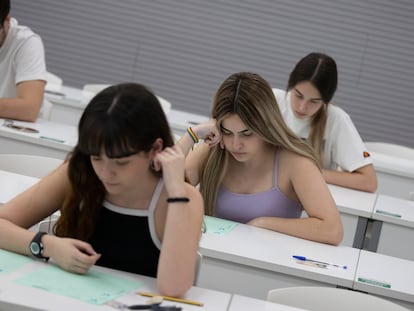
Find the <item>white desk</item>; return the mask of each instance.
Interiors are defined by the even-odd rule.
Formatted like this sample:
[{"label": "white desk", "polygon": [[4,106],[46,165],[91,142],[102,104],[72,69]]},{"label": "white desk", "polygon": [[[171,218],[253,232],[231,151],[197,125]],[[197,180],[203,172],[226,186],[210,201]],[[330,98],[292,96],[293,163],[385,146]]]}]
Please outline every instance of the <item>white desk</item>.
[{"label": "white desk", "polygon": [[385,297],[387,299],[392,300],[414,311],[414,261],[410,261],[372,252],[361,250],[358,266],[355,276],[355,280],[354,289]]},{"label": "white desk", "polygon": [[[239,294],[260,299],[265,299],[268,291],[274,288],[303,285],[304,286],[313,285],[334,286],[338,285],[351,288],[353,281],[359,254],[359,249],[343,246],[334,246],[318,243],[247,225],[239,224],[231,231],[223,235],[208,233],[203,234],[200,243],[200,251],[203,255],[203,259],[198,280],[198,284],[202,287]],[[291,257],[295,255],[300,255],[321,261],[347,265],[349,269],[326,269],[299,264],[296,260]]]},{"label": "white desk", "polygon": [[[0,310],[55,310],[64,311],[83,310],[87,311],[92,310],[104,310],[113,311],[117,309],[104,304],[99,305],[87,303],[77,299],[53,293],[53,292],[19,284],[14,281],[18,278],[27,275],[28,273],[38,271],[49,264],[39,261],[32,261],[21,268],[8,274],[0,274]],[[204,302],[204,307],[168,301],[164,301],[162,305],[173,305],[180,306],[185,311],[191,311],[195,310],[202,311],[223,311],[227,310],[231,298],[231,294],[204,289],[197,287],[192,287],[186,294],[185,298],[195,301]],[[144,304],[149,299],[136,294],[136,290],[148,292],[157,293],[155,279],[115,270],[95,266],[91,270],[102,272],[142,283],[142,287],[137,288],[131,292],[114,300],[128,305],[137,304]],[[65,282],[65,275],[61,280],[63,285]],[[67,278],[71,277],[71,273],[66,273]]]},{"label": "white desk", "polygon": [[377,173],[378,183],[378,192],[384,194],[405,199],[410,199],[410,193],[414,193],[414,149],[402,146],[387,143],[369,142],[365,142],[366,145],[373,159],[373,163]]},{"label": "white desk", "polygon": [[381,231],[379,237],[377,251],[379,253],[401,258],[412,260],[414,261],[414,249],[413,245],[414,229],[414,201],[406,200],[385,195],[379,194],[372,218],[375,220],[382,221]]},{"label": "white desk", "polygon": [[0,205],[4,204],[17,195],[30,187],[35,184],[39,180],[36,178],[22,175],[0,170]]},{"label": "white desk", "polygon": [[307,311],[304,309],[297,308],[275,303],[244,296],[237,295],[233,295],[228,311]]},{"label": "white desk", "polygon": [[62,86],[60,90],[56,92],[62,95],[58,95],[45,91],[45,97],[53,104],[50,115],[50,120],[60,123],[70,125],[77,126],[80,118],[87,104],[87,98],[83,96],[83,91],[77,88],[66,86]]},{"label": "white desk", "polygon": [[0,137],[1,153],[14,153],[39,155],[64,159],[77,143],[77,128],[73,126],[61,124],[55,122],[39,119],[35,122],[30,122],[14,121],[14,124],[37,129],[40,133],[27,133],[3,126],[4,119],[0,119]]},{"label": "white desk", "polygon": [[[88,100],[83,94],[82,90],[75,88],[66,86],[62,86],[60,92],[65,95],[54,95],[46,92],[45,96],[54,104],[51,113],[50,119],[53,121],[65,124],[73,125],[77,125],[80,118],[88,102]],[[208,116],[206,116],[190,113],[172,109],[166,113],[166,115],[172,130],[177,136],[181,136],[186,130],[188,126],[208,120]]]},{"label": "white desk", "polygon": [[181,137],[188,127],[196,124],[199,123],[207,121],[210,117],[201,115],[185,112],[172,109],[167,115],[168,120],[171,128],[174,133],[179,135]]},{"label": "white desk", "polygon": [[329,188],[339,210],[344,226],[344,237],[341,245],[349,246],[353,246],[357,248],[362,248],[364,241],[367,222],[367,219],[371,218],[377,197],[377,193],[370,193],[332,185],[328,185]]}]

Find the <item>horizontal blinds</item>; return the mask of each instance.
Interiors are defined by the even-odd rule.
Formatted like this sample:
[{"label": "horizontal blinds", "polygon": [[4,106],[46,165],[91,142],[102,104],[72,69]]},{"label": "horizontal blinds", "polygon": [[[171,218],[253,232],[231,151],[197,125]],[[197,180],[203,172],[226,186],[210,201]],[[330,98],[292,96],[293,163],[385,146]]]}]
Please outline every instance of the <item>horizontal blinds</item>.
[{"label": "horizontal blinds", "polygon": [[23,24],[28,25],[41,35],[45,43],[48,69],[62,77],[65,84],[80,87],[86,83],[116,83],[126,81],[135,81],[145,84],[172,103],[173,108],[201,114],[209,114],[211,99],[220,83],[230,74],[239,71],[254,71],[266,78],[274,87],[285,88],[289,72],[300,58],[313,50],[328,53],[337,60],[339,71],[339,83],[335,102],[349,113],[364,140],[391,142],[414,147],[413,121],[414,117],[414,2],[410,0],[346,1],[313,0],[303,1],[242,1],[238,0],[224,1],[181,0],[177,1],[97,0],[76,0],[64,1],[42,0],[32,1],[12,0],[12,14]]}]

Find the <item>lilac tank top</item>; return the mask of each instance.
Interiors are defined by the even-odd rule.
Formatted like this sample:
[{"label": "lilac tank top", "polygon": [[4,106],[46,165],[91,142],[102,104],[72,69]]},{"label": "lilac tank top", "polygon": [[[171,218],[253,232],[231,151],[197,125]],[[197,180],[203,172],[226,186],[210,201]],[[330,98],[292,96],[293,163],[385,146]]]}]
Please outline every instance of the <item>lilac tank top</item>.
[{"label": "lilac tank top", "polygon": [[278,177],[278,159],[279,151],[277,151],[275,157],[273,187],[269,190],[253,194],[240,194],[229,191],[222,186],[220,186],[217,198],[214,216],[242,223],[246,223],[258,217],[271,217],[294,218],[300,218],[303,208],[300,203],[292,200],[279,190],[277,181]]}]

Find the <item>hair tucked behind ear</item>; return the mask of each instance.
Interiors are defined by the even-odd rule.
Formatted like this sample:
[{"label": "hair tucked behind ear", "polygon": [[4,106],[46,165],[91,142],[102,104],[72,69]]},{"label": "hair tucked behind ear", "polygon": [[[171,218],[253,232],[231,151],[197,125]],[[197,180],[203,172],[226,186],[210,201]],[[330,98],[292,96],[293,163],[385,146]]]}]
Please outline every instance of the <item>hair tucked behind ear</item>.
[{"label": "hair tucked behind ear", "polygon": [[289,91],[299,83],[304,82],[310,82],[316,87],[320,94],[324,103],[320,110],[313,116],[311,123],[311,128],[308,140],[309,144],[315,149],[318,157],[318,161],[322,166],[323,156],[323,141],[327,118],[327,105],[330,104],[337,87],[338,76],[336,63],[332,57],[322,53],[316,53],[315,52],[307,55],[298,62],[292,71],[290,75],[287,87],[287,91]]},{"label": "hair tucked behind ear", "polygon": [[125,83],[106,88],[95,96],[84,110],[78,126],[78,143],[69,157],[68,172],[71,189],[64,202],[61,212],[61,216],[56,225],[56,235],[87,240],[93,232],[96,220],[106,194],[105,188],[93,169],[90,158],[91,155],[99,155],[103,152],[110,158],[119,158],[128,156],[141,152],[149,152],[157,139],[162,138],[164,148],[173,145],[173,138],[165,115],[157,98],[149,89],[142,85],[133,83]]},{"label": "hair tucked behind ear", "polygon": [[[221,85],[214,96],[211,116],[217,120],[217,125],[220,129],[223,121],[226,117],[234,114],[240,117],[241,121],[252,131],[258,135],[267,143],[275,147],[279,147],[309,158],[317,164],[317,160],[312,148],[295,135],[287,126],[284,121],[273,93],[271,86],[260,76],[256,74],[247,72],[241,72],[229,76]],[[204,169],[200,175],[200,190],[203,196],[205,203],[206,215],[213,215],[218,191],[227,168],[228,156],[228,152],[217,145],[210,150]]]}]

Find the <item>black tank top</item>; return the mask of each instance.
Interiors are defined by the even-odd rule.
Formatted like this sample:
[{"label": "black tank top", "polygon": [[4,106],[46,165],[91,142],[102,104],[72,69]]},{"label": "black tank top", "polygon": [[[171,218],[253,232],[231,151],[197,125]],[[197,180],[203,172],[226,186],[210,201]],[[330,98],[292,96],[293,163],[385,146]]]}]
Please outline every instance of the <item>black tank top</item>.
[{"label": "black tank top", "polygon": [[160,243],[156,235],[155,230],[153,213],[163,184],[161,179],[154,193],[150,206],[147,210],[140,210],[118,207],[113,205],[108,202],[104,202],[97,221],[95,230],[88,242],[91,244],[95,251],[102,255],[96,264],[101,266],[148,276],[156,278],[158,262],[160,251]]}]

